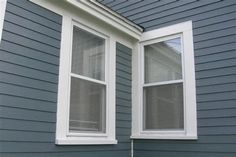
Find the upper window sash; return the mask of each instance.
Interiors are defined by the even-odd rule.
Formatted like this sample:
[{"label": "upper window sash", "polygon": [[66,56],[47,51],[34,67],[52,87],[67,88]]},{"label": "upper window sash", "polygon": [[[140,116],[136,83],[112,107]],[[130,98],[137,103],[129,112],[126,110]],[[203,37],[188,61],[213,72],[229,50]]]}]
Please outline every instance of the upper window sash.
[{"label": "upper window sash", "polygon": [[[144,87],[149,86],[159,85],[166,84],[174,83],[176,81],[183,81],[184,79],[184,60],[183,43],[182,38],[183,38],[182,34],[178,34],[176,35],[172,35],[160,38],[157,39],[144,42],[143,42],[140,44],[142,56],[143,61],[140,63],[144,63],[141,65],[143,70],[142,77],[142,82]],[[146,64],[145,63],[145,52],[144,48],[145,46],[149,46],[155,44],[157,44],[163,42],[173,40],[173,39],[181,38],[180,39],[180,43],[181,47],[180,46],[181,60],[181,78],[177,79],[172,79],[159,81],[155,81],[149,82],[145,81],[146,74],[145,69]]]},{"label": "upper window sash", "polygon": [[[108,64],[108,60],[109,54],[108,56],[109,46],[109,37],[95,30],[84,25],[74,21],[72,23],[72,36],[74,35],[73,32],[74,27],[76,27],[91,34],[101,38],[105,40],[105,51],[104,68],[104,76],[105,74],[104,80],[102,80],[98,79],[83,75],[72,72],[72,48],[71,48],[70,63],[70,71],[71,75],[74,75],[81,78],[82,79],[98,83],[105,84],[107,84],[106,83],[108,79],[108,70],[107,66]],[[71,47],[72,47],[72,42],[74,41],[71,41]]]}]

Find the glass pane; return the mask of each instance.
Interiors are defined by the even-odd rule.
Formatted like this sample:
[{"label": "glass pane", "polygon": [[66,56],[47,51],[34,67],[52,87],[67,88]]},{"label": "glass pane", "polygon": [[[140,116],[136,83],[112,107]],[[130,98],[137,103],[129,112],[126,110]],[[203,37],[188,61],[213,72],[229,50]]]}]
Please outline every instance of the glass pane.
[{"label": "glass pane", "polygon": [[105,80],[105,39],[101,38],[90,33],[86,31],[80,29],[74,26],[73,33],[72,57],[72,73],[73,73],[81,75],[99,80]]},{"label": "glass pane", "polygon": [[72,132],[105,132],[105,117],[106,95],[106,86],[88,81],[82,80],[77,78],[71,77],[71,83],[70,104],[70,109],[69,130]]},{"label": "glass pane", "polygon": [[152,130],[164,129],[168,129],[168,130],[172,129],[177,130],[182,129],[184,128],[183,107],[183,84],[181,83],[177,83],[175,84],[163,85],[151,87],[145,87],[144,90],[144,118],[144,129],[149,129],[147,130],[154,129]]},{"label": "glass pane", "polygon": [[181,53],[181,40],[180,38],[176,38],[174,39],[173,39],[157,43],[145,46],[144,45],[145,59],[145,83],[149,83],[165,81],[176,80],[182,79],[182,74]]}]

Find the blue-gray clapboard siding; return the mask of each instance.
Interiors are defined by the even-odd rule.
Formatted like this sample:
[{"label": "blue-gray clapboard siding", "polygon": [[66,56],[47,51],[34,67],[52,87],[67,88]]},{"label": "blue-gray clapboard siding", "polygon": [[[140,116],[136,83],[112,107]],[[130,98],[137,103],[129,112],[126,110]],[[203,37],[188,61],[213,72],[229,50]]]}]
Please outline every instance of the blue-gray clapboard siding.
[{"label": "blue-gray clapboard siding", "polygon": [[[135,157],[171,157],[175,156],[188,157],[236,157],[236,0],[178,0],[164,0],[138,1],[126,1],[120,4],[113,4],[115,1],[109,3],[109,7],[139,25],[143,27],[146,31],[182,22],[189,20],[193,21],[194,46],[195,56],[196,78],[197,88],[198,132],[199,138],[197,141],[153,140],[134,140],[134,151]],[[100,0],[100,2],[106,4],[106,0]]]},{"label": "blue-gray clapboard siding", "polygon": [[55,132],[58,82],[61,28],[62,17],[56,14],[26,0],[8,0],[4,25],[3,38],[0,47],[0,157],[70,157],[74,156],[83,157],[104,157],[108,156],[119,157],[130,157],[130,149],[131,115],[131,50],[121,44],[117,43],[117,54],[116,66],[117,64],[116,81],[116,136],[118,141],[117,145],[79,146],[59,146],[55,145]]}]

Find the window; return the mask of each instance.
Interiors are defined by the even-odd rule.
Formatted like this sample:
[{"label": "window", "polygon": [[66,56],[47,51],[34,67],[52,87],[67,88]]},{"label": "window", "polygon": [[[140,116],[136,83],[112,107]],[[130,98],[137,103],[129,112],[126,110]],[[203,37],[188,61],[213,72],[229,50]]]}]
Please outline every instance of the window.
[{"label": "window", "polygon": [[73,29],[72,59],[71,70],[70,97],[69,128],[69,132],[98,132],[105,133],[106,123],[105,117],[106,113],[105,109],[106,107],[106,93],[105,70],[105,39],[102,38],[74,26]]},{"label": "window", "polygon": [[143,126],[143,130],[184,130],[183,117],[183,97],[182,62],[181,37],[175,37],[175,38],[162,41],[152,44],[144,46],[144,74],[143,97],[144,119]]},{"label": "window", "polygon": [[[108,66],[114,59],[115,53],[111,53],[109,36],[105,35],[104,34],[77,22],[72,22],[72,28],[70,24],[65,24],[64,28],[71,31],[71,33],[65,30],[64,34],[65,36],[63,40],[69,44],[66,46],[64,44],[65,51],[62,51],[60,65],[59,95],[58,102],[57,125],[57,144],[116,144],[115,135],[115,86],[114,80],[113,65]],[[70,40],[65,41],[70,38]]]},{"label": "window", "polygon": [[7,2],[7,0],[0,0],[0,42],[1,42],[3,27],[4,19],[6,6]]},{"label": "window", "polygon": [[143,138],[166,139],[194,139],[197,137],[196,118],[195,78],[192,33],[192,22],[187,22],[163,28],[151,31],[143,34],[140,44],[140,52],[136,57],[139,61],[135,67],[141,67],[134,71],[134,77],[140,77],[136,82],[137,90],[134,89],[133,95],[137,95],[139,99],[135,105],[134,103],[133,116],[133,138]]}]

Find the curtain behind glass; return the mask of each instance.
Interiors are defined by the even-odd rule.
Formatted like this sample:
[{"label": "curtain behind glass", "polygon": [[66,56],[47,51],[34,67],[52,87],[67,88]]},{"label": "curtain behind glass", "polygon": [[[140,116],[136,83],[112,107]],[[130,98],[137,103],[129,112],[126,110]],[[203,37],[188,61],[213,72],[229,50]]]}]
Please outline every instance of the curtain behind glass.
[{"label": "curtain behind glass", "polygon": [[105,79],[105,40],[101,38],[90,33],[80,29],[74,26],[73,32],[73,36],[72,57],[72,63],[71,72],[77,74],[95,79],[104,81]]}]

